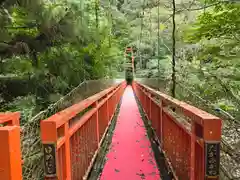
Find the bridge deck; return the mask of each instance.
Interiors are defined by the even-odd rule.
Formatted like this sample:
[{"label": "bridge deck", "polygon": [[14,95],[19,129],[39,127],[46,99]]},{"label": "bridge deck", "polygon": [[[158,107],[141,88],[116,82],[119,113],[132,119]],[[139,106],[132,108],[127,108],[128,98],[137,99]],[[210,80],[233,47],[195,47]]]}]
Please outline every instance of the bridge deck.
[{"label": "bridge deck", "polygon": [[132,88],[128,86],[125,91],[123,96],[122,103],[113,136],[112,143],[109,149],[107,156],[107,160],[100,178],[102,180],[118,180],[127,179],[136,180],[140,179],[151,180],[159,180],[160,176],[151,146],[151,144],[148,138],[147,133],[138,108],[136,100],[135,100]]}]

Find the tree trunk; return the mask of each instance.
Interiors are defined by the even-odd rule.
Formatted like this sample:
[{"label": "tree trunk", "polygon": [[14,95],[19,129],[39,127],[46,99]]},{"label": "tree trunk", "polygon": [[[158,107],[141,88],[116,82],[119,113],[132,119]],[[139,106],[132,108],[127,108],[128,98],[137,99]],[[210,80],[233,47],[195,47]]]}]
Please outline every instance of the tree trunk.
[{"label": "tree trunk", "polygon": [[171,89],[172,93],[172,95],[175,99],[176,95],[176,91],[175,93],[176,87],[176,71],[175,67],[176,63],[175,59],[176,51],[176,41],[175,36],[176,26],[175,19],[176,7],[175,0],[172,0],[173,10],[172,21],[173,25],[172,36],[172,91]]},{"label": "tree trunk", "polygon": [[159,69],[160,61],[160,52],[159,48],[160,42],[160,0],[158,0],[158,31],[157,32],[158,36],[156,37],[158,37],[157,46],[157,51],[158,65],[158,87],[160,90],[160,67]]},{"label": "tree trunk", "polygon": [[38,68],[39,64],[37,54],[38,53],[34,50],[33,49],[32,56],[33,60],[32,58],[33,62],[32,63],[33,67]]},{"label": "tree trunk", "polygon": [[95,13],[96,27],[96,32],[97,36],[96,38],[96,42],[98,49],[100,47],[100,43],[99,32],[99,0],[95,0]]},{"label": "tree trunk", "polygon": [[112,20],[111,5],[112,4],[111,0],[109,0],[109,8],[108,12],[109,24],[109,38],[108,36],[109,40],[108,38],[109,42],[109,46],[111,49],[111,40],[112,36],[111,38],[112,34]]}]

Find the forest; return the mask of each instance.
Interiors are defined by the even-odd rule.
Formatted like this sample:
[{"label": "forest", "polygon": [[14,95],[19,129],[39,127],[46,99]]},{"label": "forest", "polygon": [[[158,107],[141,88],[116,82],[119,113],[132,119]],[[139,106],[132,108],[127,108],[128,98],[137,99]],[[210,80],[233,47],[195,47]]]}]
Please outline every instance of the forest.
[{"label": "forest", "polygon": [[234,152],[240,152],[240,36],[240,3],[236,0],[0,0],[0,111],[20,111],[22,126],[38,113],[57,101],[81,83],[87,80],[124,78],[124,50],[126,46],[135,46],[136,78],[149,78],[156,79],[164,84],[164,91],[177,98],[222,117],[225,121],[223,132],[225,139],[235,151],[229,153],[227,149],[223,162],[228,164],[230,171],[229,176],[240,177],[240,155]]}]

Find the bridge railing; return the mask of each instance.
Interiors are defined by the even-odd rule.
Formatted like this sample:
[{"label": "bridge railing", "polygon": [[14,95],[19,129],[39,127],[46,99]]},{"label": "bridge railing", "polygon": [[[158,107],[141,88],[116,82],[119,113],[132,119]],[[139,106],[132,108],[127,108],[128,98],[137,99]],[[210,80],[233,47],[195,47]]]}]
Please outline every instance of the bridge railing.
[{"label": "bridge railing", "polygon": [[115,111],[115,109],[119,101],[126,86],[125,82],[113,86],[74,105],[52,116],[45,120],[41,121],[41,137],[44,149],[45,178],[51,178],[60,180],[81,179],[87,176],[90,170],[90,168],[96,156],[98,150]]},{"label": "bridge railing", "polygon": [[221,127],[222,123],[219,118],[181,101],[179,101],[167,95],[152,89],[140,83],[134,82],[133,85],[135,93],[142,105],[143,109],[151,123],[160,144],[160,146],[176,179],[202,180],[203,179],[219,179],[220,150],[221,132]]},{"label": "bridge railing", "polygon": [[7,180],[22,180],[22,166],[21,168],[22,162],[21,157],[20,136],[20,124],[19,126],[20,113],[16,112],[14,113],[0,113],[0,140],[1,144],[0,151],[0,179]]},{"label": "bridge railing", "polygon": [[25,118],[21,117],[21,119],[26,121],[21,128],[21,138],[22,158],[24,162],[22,166],[23,170],[23,180],[38,180],[43,179],[44,174],[43,161],[43,154],[41,150],[42,148],[41,140],[40,135],[40,124],[41,120],[46,119],[58,112],[67,108],[74,104],[79,102],[91,96],[117,84],[124,80],[118,79],[100,79],[98,80],[88,80],[81,83],[67,94],[54,103],[49,105],[47,109],[43,110],[33,117]]}]

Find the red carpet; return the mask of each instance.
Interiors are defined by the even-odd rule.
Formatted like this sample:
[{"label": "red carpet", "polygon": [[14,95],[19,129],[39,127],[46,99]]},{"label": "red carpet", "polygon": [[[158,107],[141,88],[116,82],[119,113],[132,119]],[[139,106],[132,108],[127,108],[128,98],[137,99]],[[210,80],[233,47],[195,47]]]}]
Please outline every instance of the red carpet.
[{"label": "red carpet", "polygon": [[143,179],[148,180],[159,180],[160,178],[159,172],[156,163],[149,139],[148,139],[145,127],[140,115],[135,98],[133,92],[132,87],[128,86],[125,91],[123,97],[119,115],[113,137],[111,146],[109,151],[107,155],[107,159],[100,180],[139,180]]}]

